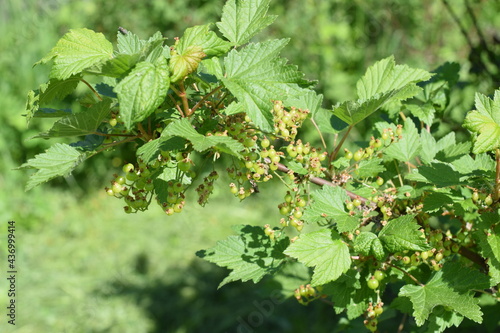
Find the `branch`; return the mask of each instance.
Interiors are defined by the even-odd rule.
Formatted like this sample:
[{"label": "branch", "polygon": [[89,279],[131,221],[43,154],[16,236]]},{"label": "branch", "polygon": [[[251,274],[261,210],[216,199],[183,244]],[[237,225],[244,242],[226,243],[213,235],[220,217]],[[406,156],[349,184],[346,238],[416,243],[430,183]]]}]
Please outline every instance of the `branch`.
[{"label": "branch", "polygon": [[[310,182],[320,186],[325,186],[323,185],[329,186],[336,187],[339,185],[332,183],[332,182],[319,177],[310,176],[308,179]],[[371,202],[366,198],[360,196],[350,191],[346,190],[345,190],[348,196],[352,199],[356,199],[360,200],[363,204],[367,204]],[[277,164],[278,169],[277,170],[281,172],[288,173],[291,171],[289,168],[284,165],[280,163]],[[272,163],[270,159],[268,158],[264,158],[264,160],[267,164],[271,164]]]}]

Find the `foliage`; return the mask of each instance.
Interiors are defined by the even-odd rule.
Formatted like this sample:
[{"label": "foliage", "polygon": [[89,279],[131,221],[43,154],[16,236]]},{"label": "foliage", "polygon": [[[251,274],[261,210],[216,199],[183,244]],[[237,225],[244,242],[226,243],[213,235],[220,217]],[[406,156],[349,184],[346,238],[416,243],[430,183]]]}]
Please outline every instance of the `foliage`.
[{"label": "foliage", "polygon": [[[227,1],[219,23],[189,28],[169,46],[160,31],[145,41],[123,27],[118,30],[116,50],[103,34],[86,29],[71,29],[37,65],[53,62],[48,82],[28,94],[27,121],[50,117],[59,118],[49,130],[38,135],[44,138],[79,137],[73,144],[58,143],[20,166],[36,170],[28,182],[27,189],[71,172],[81,163],[99,153],[132,143],[138,161],[123,165],[123,174],[116,174],[105,192],[124,201],[124,211],[129,214],[147,210],[155,201],[168,216],[181,212],[192,194],[188,189],[195,188],[199,205],[206,205],[220,176],[216,170],[220,159],[232,181],[228,190],[241,201],[260,191],[260,184],[270,182],[283,188],[283,200],[277,207],[283,219],[260,226],[241,225],[235,229],[237,235],[218,242],[214,248],[198,252],[199,256],[231,271],[219,286],[238,280],[257,282],[269,275],[296,282],[292,267],[310,272],[310,283],[299,285],[288,293],[304,306],[318,299],[331,303],[336,314],[345,312],[348,320],[362,319],[367,330],[376,331],[385,311],[392,309],[411,315],[423,330],[440,332],[452,326],[460,326],[465,318],[477,323],[494,322],[497,318],[482,315],[481,293],[498,303],[500,278],[500,142],[498,138],[500,122],[499,89],[493,98],[477,93],[474,111],[469,112],[463,124],[472,134],[467,141],[458,141],[453,131],[440,137],[433,128],[450,105],[450,96],[459,75],[459,66],[449,62],[432,72],[397,64],[391,55],[371,65],[356,84],[357,99],[338,103],[328,108],[321,108],[323,97],[313,90],[314,82],[306,80],[298,68],[280,56],[289,39],[275,39],[251,42],[252,38],[276,19],[267,14],[270,0]],[[368,118],[376,120],[370,130],[372,137],[356,151],[340,153],[353,128]],[[81,83],[90,92],[80,100],[81,112],[51,108],[51,101],[69,96]],[[302,124],[311,122],[317,129],[322,148],[298,138]],[[334,145],[329,142],[327,134],[335,136]]]}]

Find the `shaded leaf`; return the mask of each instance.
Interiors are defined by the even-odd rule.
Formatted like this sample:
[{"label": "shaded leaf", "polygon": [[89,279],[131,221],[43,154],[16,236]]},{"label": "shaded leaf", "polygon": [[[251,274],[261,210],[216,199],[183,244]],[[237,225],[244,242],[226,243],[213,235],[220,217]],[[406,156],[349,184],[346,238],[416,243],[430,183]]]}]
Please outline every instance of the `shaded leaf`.
[{"label": "shaded leaf", "polygon": [[248,225],[244,226],[238,226],[235,230],[239,236],[230,236],[226,239],[218,242],[214,248],[197,252],[198,256],[221,267],[226,267],[232,271],[220,284],[219,288],[230,282],[240,280],[244,282],[251,280],[255,283],[259,282],[266,274],[271,274],[277,271],[285,258],[283,250],[289,243],[288,237],[274,242],[264,233],[263,227],[251,226]]}]

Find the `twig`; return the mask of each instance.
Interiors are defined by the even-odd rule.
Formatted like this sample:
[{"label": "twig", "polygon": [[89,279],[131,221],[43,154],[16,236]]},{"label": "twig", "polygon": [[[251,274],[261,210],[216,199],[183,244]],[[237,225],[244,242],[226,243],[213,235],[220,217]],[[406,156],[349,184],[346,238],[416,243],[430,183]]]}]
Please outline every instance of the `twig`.
[{"label": "twig", "polygon": [[329,167],[328,168],[331,173],[332,164],[333,159],[334,160],[342,146],[348,135],[352,129],[354,125],[350,125],[341,140],[337,145],[337,146],[334,151],[330,154],[328,163]]},{"label": "twig", "polygon": [[193,112],[199,108],[206,99],[218,91],[223,87],[221,86],[218,87],[214,89],[204,96],[203,97],[191,110],[191,112]]},{"label": "twig", "polygon": [[324,138],[321,131],[320,130],[314,119],[311,117],[310,119],[313,124],[315,127],[319,135],[322,142],[323,146],[325,149],[326,152],[327,150],[327,146],[325,142]]},{"label": "twig", "polygon": [[82,78],[81,80],[80,78],[80,81],[87,85],[91,91],[95,94],[99,101],[100,101],[104,100],[102,98],[97,92],[87,81]]},{"label": "twig", "polygon": [[[335,187],[339,186],[329,181],[319,177],[313,177],[313,176],[308,178],[310,182],[320,186],[325,186],[323,185]],[[359,195],[347,190],[345,190],[348,196],[352,199],[359,199],[362,203],[366,204],[370,202],[368,199],[360,196]],[[278,169],[277,170],[281,172],[287,173],[290,172],[290,169],[284,165],[280,163],[277,164]],[[264,158],[264,160],[267,164],[271,164],[272,163],[270,159],[268,158]]]},{"label": "twig", "polygon": [[394,265],[390,263],[387,263],[387,265],[399,270],[409,277],[411,279],[417,284],[423,287],[425,285],[420,282],[412,275],[407,272],[399,267]]}]

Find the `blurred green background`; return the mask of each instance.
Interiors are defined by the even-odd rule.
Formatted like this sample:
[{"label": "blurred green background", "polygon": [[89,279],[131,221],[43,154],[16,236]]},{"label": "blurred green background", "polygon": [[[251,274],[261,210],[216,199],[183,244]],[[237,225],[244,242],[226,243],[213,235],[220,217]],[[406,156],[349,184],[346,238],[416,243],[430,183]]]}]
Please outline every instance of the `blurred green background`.
[{"label": "blurred green background", "polygon": [[[58,179],[28,192],[23,191],[29,173],[13,169],[47,148],[55,141],[28,140],[51,124],[35,121],[27,128],[23,115],[26,93],[47,80],[49,67],[31,66],[49,51],[69,28],[87,27],[105,34],[109,40],[115,41],[117,27],[122,26],[145,39],[158,30],[171,40],[192,25],[216,22],[220,15],[224,0],[125,0],[121,1],[89,0],[2,0],[0,4],[0,122],[0,217],[1,269],[5,272],[5,246],[7,221],[16,220],[18,278],[17,320],[15,328],[6,324],[5,310],[1,311],[0,332],[246,332],[362,332],[360,320],[350,323],[335,314],[330,306],[319,302],[303,308],[292,299],[274,306],[267,312],[259,304],[269,304],[269,293],[277,290],[275,281],[267,280],[257,285],[234,283],[217,290],[217,286],[227,272],[196,258],[195,251],[211,246],[231,233],[230,225],[242,223],[278,225],[279,217],[276,207],[284,194],[269,185],[255,197],[240,203],[227,192],[227,184],[221,181],[209,205],[203,209],[193,201],[182,214],[168,217],[153,205],[147,213],[127,215],[123,213],[121,201],[107,197],[103,189],[123,162],[123,152],[108,152],[89,161],[65,179]],[[275,23],[255,39],[292,37],[283,55],[302,70],[308,79],[319,80],[318,91],[325,96],[324,107],[355,97],[355,83],[370,64],[393,53],[397,62],[432,70],[446,61],[457,61],[461,67],[461,79],[449,109],[441,121],[441,131],[452,128],[452,121],[460,121],[473,106],[474,91],[490,94],[499,86],[500,1],[450,1],[451,12],[445,1],[425,0],[338,1],[310,0],[273,0],[269,13],[279,15]],[[379,327],[391,333],[399,323],[389,313]],[[6,280],[1,278],[0,306],[3,310],[7,301]],[[352,139],[365,140],[362,126]],[[467,322],[461,331],[469,330]]]}]

